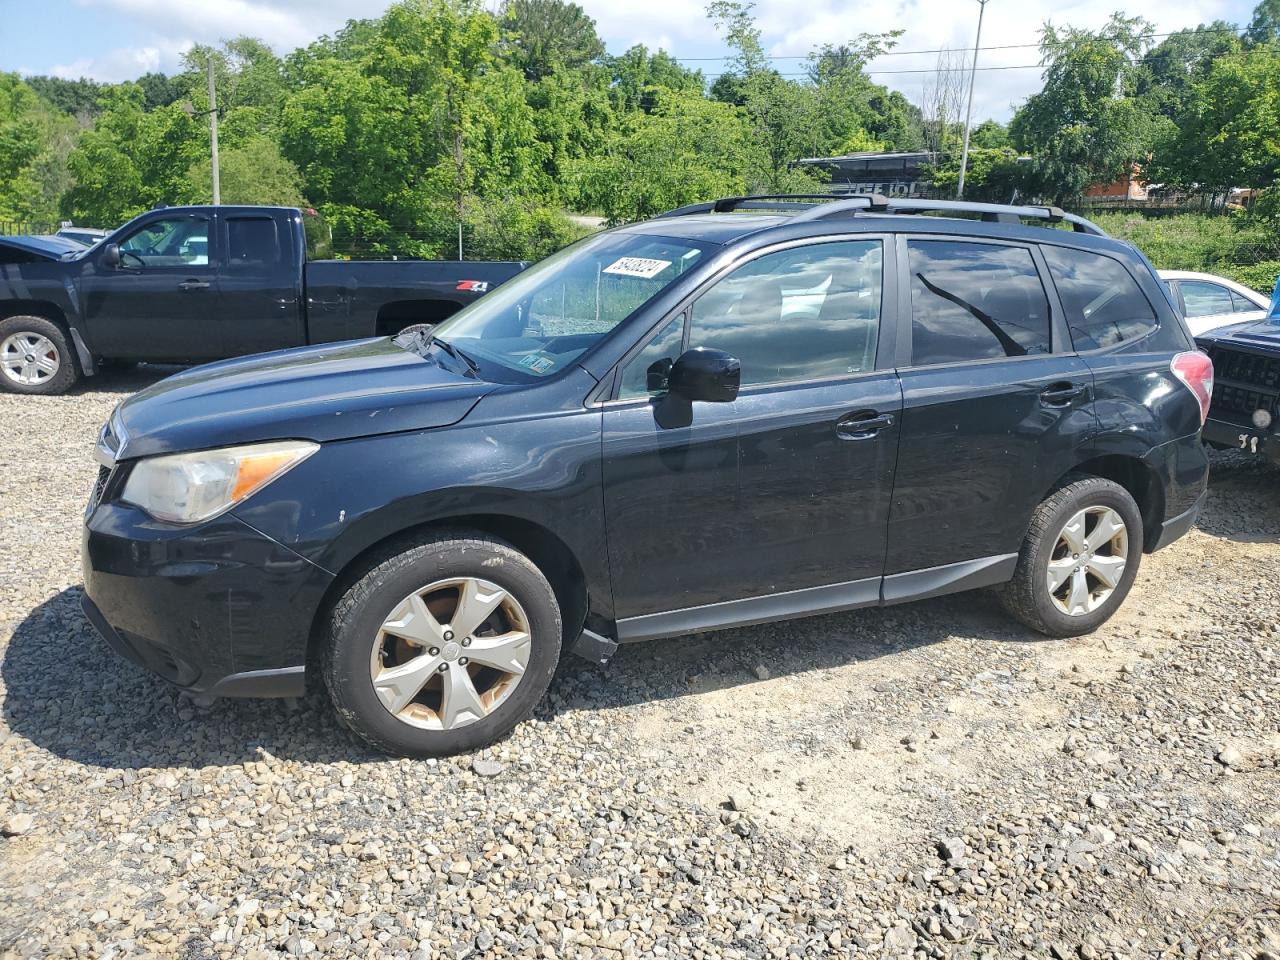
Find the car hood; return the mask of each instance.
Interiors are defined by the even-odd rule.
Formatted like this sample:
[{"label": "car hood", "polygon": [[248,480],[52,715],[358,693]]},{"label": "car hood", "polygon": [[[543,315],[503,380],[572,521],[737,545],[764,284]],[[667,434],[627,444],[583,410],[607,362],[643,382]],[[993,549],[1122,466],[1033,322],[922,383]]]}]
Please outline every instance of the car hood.
[{"label": "car hood", "polygon": [[1264,347],[1280,350],[1280,322],[1275,319],[1264,319],[1215,328],[1199,335],[1197,341],[1207,344],[1236,342],[1255,347]]},{"label": "car hood", "polygon": [[494,385],[456,374],[384,338],[286,350],[205,365],[174,375],[125,400],[113,415],[110,431],[118,459],[278,439],[307,439],[319,442],[446,426],[459,422]]}]

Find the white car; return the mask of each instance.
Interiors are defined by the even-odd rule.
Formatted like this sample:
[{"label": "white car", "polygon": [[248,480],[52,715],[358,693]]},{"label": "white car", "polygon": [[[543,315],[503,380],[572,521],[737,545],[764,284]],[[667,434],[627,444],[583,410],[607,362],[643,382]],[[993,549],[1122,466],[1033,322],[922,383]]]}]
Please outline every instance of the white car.
[{"label": "white car", "polygon": [[1193,335],[1198,336],[1212,329],[1241,322],[1263,319],[1268,315],[1270,298],[1231,280],[1213,275],[1193,272],[1160,270],[1159,275],[1170,288],[1174,301],[1181,309]]}]

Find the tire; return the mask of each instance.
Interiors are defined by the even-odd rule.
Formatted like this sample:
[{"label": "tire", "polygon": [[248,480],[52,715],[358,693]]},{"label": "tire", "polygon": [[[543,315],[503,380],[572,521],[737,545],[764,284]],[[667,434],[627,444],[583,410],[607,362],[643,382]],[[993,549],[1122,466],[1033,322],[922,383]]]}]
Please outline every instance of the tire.
[{"label": "tire", "polygon": [[[340,720],[373,747],[391,754],[416,758],[442,756],[476,749],[502,738],[530,715],[545,693],[555,671],[561,648],[561,616],[555,593],[542,573],[528,558],[503,541],[470,531],[451,531],[406,543],[377,555],[333,607],[322,642],[321,671]],[[449,628],[458,623],[465,634],[469,620],[474,637],[453,635]],[[421,616],[424,607],[436,621]]]},{"label": "tire", "polygon": [[[1093,632],[1114,614],[1126,597],[1136,577],[1143,552],[1143,524],[1138,506],[1127,490],[1111,480],[1076,475],[1065,482],[1037,507],[1020,551],[1013,579],[997,590],[1004,607],[1013,617],[1032,629],[1052,637],[1073,637]],[[1085,512],[1083,551],[1072,552],[1070,540],[1080,538],[1079,531],[1064,529]],[[1118,516],[1124,533],[1102,542],[1101,538]],[[1056,564],[1054,575],[1063,584],[1055,591],[1050,589],[1050,563]],[[1109,518],[1109,526],[1099,530],[1103,517]],[[1117,558],[1123,556],[1123,564],[1117,577]]]},{"label": "tire", "polygon": [[59,325],[41,316],[12,316],[0,321],[0,387],[10,392],[37,395],[52,395],[66,393],[78,379],[79,373],[68,335]]}]

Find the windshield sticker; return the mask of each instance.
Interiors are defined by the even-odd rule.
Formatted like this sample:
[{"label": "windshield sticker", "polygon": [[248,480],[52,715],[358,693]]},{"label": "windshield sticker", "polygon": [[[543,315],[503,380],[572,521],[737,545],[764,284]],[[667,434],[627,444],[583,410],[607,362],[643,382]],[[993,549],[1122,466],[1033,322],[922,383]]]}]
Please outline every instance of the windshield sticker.
[{"label": "windshield sticker", "polygon": [[651,279],[661,272],[670,265],[672,261],[634,257],[623,257],[604,269],[602,273]]},{"label": "windshield sticker", "polygon": [[527,369],[536,374],[542,375],[551,370],[555,365],[555,359],[548,355],[541,353],[532,353],[525,356],[519,361],[519,365]]}]

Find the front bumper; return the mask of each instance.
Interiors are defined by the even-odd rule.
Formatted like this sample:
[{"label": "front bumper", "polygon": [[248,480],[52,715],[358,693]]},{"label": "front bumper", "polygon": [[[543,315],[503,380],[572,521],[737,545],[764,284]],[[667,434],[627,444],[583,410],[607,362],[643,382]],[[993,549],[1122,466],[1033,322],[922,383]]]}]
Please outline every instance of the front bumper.
[{"label": "front bumper", "polygon": [[185,691],[218,696],[296,696],[303,692],[307,646],[314,617],[333,575],[229,514],[190,528],[160,523],[130,505],[107,501],[95,507],[87,519],[82,540],[85,591],[82,603],[89,621],[115,651]]},{"label": "front bumper", "polygon": [[1280,464],[1280,435],[1274,433],[1270,427],[1262,430],[1252,426],[1211,418],[1205,424],[1202,434],[1204,440],[1218,447],[1241,450],[1251,454],[1261,456],[1276,464]]}]

